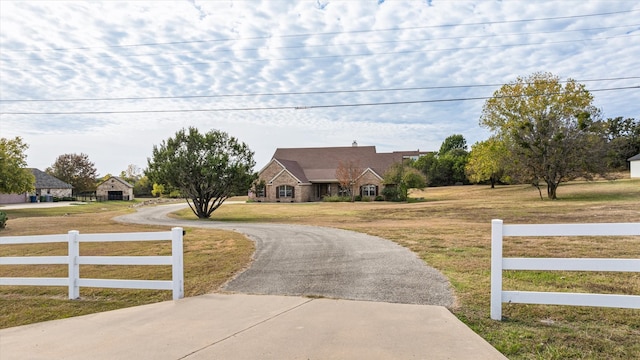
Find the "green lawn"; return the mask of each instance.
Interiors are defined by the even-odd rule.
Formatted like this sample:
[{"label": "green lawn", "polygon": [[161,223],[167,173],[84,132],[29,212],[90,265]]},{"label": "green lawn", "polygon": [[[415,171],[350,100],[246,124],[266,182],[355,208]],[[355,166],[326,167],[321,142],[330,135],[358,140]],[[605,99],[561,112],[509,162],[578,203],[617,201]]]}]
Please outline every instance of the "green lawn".
[{"label": "green lawn", "polygon": [[[226,205],[214,212],[211,220],[307,224],[343,228],[383,237],[405,246],[448,277],[455,289],[457,303],[452,312],[510,359],[640,359],[640,310],[581,307],[505,304],[501,323],[489,319],[490,257],[490,223],[493,218],[503,219],[506,224],[545,223],[640,222],[640,179],[610,181],[565,183],[558,189],[558,201],[540,200],[537,190],[529,186],[501,186],[493,190],[486,186],[464,186],[433,188],[411,194],[416,198],[424,198],[423,202],[401,203],[378,202],[279,204],[253,203]],[[184,271],[192,295],[213,290],[223,281],[248,263],[252,251],[251,244],[242,237],[236,238],[230,233],[190,229],[185,240],[195,243],[185,255],[185,265],[200,270]],[[102,293],[80,292],[87,301],[71,302],[64,300],[65,291],[5,289],[0,288],[0,306],[22,315],[27,321],[40,321],[39,313],[51,313],[48,318],[71,316],[82,313],[84,307],[91,307],[90,312],[139,304],[141,298],[158,296],[154,301],[170,298],[171,294],[149,295],[128,291]],[[640,294],[640,273],[609,273],[509,271],[504,273],[504,289]],[[638,237],[616,238],[506,238],[504,256],[640,258],[640,241]],[[92,232],[118,231],[123,225],[131,232],[132,225],[115,224],[108,219],[131,209],[126,208],[104,209],[97,206],[89,211],[77,213],[26,214],[9,211],[9,227],[1,235],[16,233],[26,234],[47,232],[40,223],[67,229],[81,225]],[[217,254],[223,256],[216,263],[229,259],[228,269],[218,263],[215,270],[209,270],[211,258]],[[49,311],[52,302],[67,304],[59,316],[56,309]],[[187,209],[176,216],[193,219],[194,215]],[[149,231],[155,227],[135,227],[136,231]],[[219,277],[215,281],[206,275],[215,271]],[[3,327],[17,324],[3,320]]]}]

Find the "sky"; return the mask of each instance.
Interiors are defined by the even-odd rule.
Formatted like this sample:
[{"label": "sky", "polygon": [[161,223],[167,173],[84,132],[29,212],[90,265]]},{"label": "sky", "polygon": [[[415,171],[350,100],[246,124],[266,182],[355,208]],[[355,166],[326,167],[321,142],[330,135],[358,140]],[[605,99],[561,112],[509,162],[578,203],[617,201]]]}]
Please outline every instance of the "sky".
[{"label": "sky", "polygon": [[131,164],[144,169],[154,148],[183,128],[196,127],[202,132],[219,129],[247,144],[255,154],[256,172],[266,165],[277,148],[351,146],[354,140],[361,146],[376,146],[378,152],[410,150],[437,151],[447,136],[461,133],[470,145],[489,138],[490,132],[478,124],[484,102],[501,86],[537,72],[549,72],[563,80],[571,78],[585,85],[594,94],[594,105],[602,110],[603,117],[640,117],[640,1],[591,0],[535,1],[341,0],[189,1],[0,1],[0,6],[0,138],[20,137],[30,146],[26,153],[28,165],[45,170],[62,154],[87,154],[100,175],[117,175]]}]

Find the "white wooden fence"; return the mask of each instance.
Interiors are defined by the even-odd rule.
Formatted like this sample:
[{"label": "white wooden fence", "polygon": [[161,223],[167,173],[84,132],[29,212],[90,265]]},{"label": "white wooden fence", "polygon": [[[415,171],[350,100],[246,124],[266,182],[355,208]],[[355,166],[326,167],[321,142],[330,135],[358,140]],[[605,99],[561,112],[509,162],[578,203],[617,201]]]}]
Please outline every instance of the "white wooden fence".
[{"label": "white wooden fence", "polygon": [[504,225],[502,220],[494,219],[492,223],[491,268],[491,303],[490,318],[496,320],[502,320],[502,303],[519,303],[608,307],[640,309],[640,296],[633,295],[599,294],[552,292],[502,291],[502,270],[585,271],[627,272],[640,272],[640,259],[567,258],[503,258],[503,237],[520,236],[536,237],[541,236],[640,236],[640,223],[561,224],[511,225]]},{"label": "white wooden fence", "polygon": [[[48,278],[44,277],[30,278],[11,277],[7,278],[0,278],[0,285],[55,286],[68,286],[69,292],[69,299],[78,299],[80,287],[122,288],[137,289],[172,290],[174,300],[184,297],[183,260],[183,228],[175,227],[171,231],[163,232],[82,234],[75,230],[70,231],[66,234],[10,237],[0,237],[0,245],[68,242],[68,256],[38,256],[16,257],[0,257],[0,265],[68,264],[68,277],[60,278]],[[79,243],[84,242],[159,241],[157,240],[172,240],[172,256],[79,256]],[[113,279],[96,279],[80,278],[80,265],[172,265],[172,280],[135,280]]]}]

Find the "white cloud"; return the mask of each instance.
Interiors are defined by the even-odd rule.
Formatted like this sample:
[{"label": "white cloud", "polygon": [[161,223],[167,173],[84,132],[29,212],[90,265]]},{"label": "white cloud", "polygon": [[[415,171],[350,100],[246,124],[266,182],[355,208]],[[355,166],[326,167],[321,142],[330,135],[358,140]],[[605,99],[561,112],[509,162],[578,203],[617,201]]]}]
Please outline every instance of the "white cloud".
[{"label": "white cloud", "polygon": [[[640,50],[639,4],[624,1],[536,2],[514,1],[191,1],[81,2],[1,1],[0,11],[0,99],[64,99],[230,95],[472,85],[477,84],[502,84],[540,70],[580,80],[638,76],[637,61]],[[87,153],[102,173],[118,173],[131,163],[144,167],[153,146],[183,127],[195,126],[203,130],[221,129],[247,143],[255,152],[259,168],[266,163],[277,147],[320,146],[349,146],[353,140],[387,151],[408,149],[437,150],[446,136],[462,133],[470,144],[488,137],[487,131],[477,126],[483,100],[378,106],[336,107],[302,110],[273,110],[73,115],[0,115],[0,132],[2,137],[23,136],[30,147],[28,160],[31,166],[45,168],[63,153]],[[490,96],[498,86],[404,91],[333,93],[107,101],[58,102],[0,102],[1,112],[54,112],[295,107],[446,99]],[[602,108],[605,116],[640,116],[636,90],[594,92],[596,105]],[[638,79],[585,83],[593,89],[638,85]],[[636,11],[592,17],[571,16],[634,10]],[[553,20],[520,21],[516,20],[567,17]]]}]

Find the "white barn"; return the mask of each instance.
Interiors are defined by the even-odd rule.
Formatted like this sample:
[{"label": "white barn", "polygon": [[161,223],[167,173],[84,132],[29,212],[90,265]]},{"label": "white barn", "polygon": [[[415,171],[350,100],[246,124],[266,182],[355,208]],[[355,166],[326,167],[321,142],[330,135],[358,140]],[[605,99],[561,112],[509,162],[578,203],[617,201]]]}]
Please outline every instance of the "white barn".
[{"label": "white barn", "polygon": [[640,154],[638,154],[626,160],[630,162],[630,177],[633,178],[640,178]]}]

